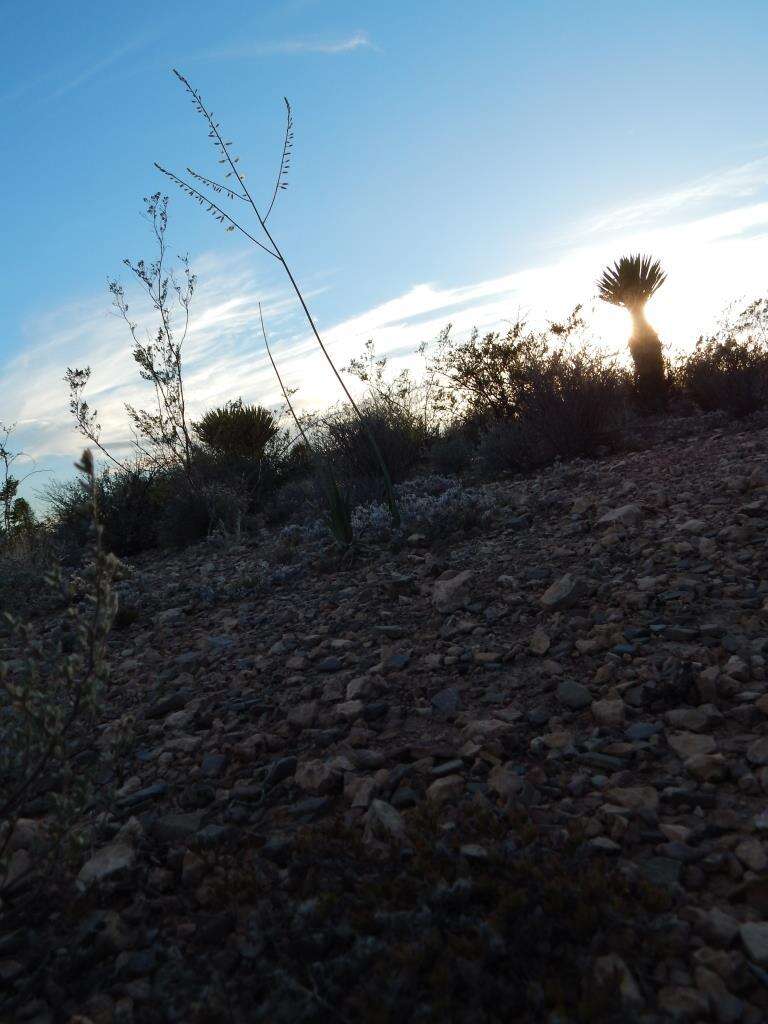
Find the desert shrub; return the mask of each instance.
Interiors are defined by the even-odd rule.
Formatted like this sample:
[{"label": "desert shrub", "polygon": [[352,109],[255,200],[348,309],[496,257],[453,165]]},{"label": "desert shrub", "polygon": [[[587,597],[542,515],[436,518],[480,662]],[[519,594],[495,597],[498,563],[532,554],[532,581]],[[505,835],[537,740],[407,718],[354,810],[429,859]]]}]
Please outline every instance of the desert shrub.
[{"label": "desert shrub", "polygon": [[[570,459],[582,456],[593,456],[603,449],[611,449],[620,445],[627,415],[630,384],[628,374],[614,362],[584,346],[540,353],[526,369],[527,384],[518,391],[515,414],[491,423],[482,436],[479,447],[479,462],[486,473],[526,471],[559,458]],[[520,370],[517,381],[523,378]]]},{"label": "desert shrub", "polygon": [[726,317],[715,335],[699,338],[692,354],[681,358],[674,369],[674,380],[704,412],[724,410],[737,418],[742,418],[765,407],[768,400],[768,300],[762,299],[754,302],[735,318]]},{"label": "desert shrub", "polygon": [[[422,458],[427,439],[423,422],[408,409],[394,406],[371,397],[360,404],[361,412],[375,439],[394,481],[403,481]],[[378,463],[373,455],[364,426],[348,407],[343,406],[329,412],[324,418],[320,431],[321,444],[325,454],[347,478],[372,478],[378,475]]]},{"label": "desert shrub", "polygon": [[3,738],[0,754],[0,899],[12,906],[18,892],[24,888],[31,870],[40,874],[41,862],[25,865],[14,856],[13,842],[16,825],[21,814],[45,809],[49,815],[45,830],[49,852],[75,837],[70,833],[90,794],[88,774],[74,767],[82,742],[82,728],[90,722],[96,710],[100,691],[106,680],[106,641],[117,607],[113,584],[118,568],[117,560],[106,552],[98,512],[98,494],[90,451],[85,451],[81,464],[83,490],[90,496],[92,530],[86,572],[79,588],[76,581],[66,582],[58,570],[51,571],[50,585],[66,597],[70,608],[62,628],[41,633],[28,624],[11,620],[12,633],[8,648],[18,655],[0,663],[0,712]]},{"label": "desert shrub", "polygon": [[531,444],[531,439],[527,436],[519,422],[511,421],[503,421],[492,424],[481,436],[478,448],[478,463],[485,476],[492,477],[501,473],[513,473],[529,471],[546,460],[537,455],[536,446]]},{"label": "desert shrub", "polygon": [[[167,478],[139,470],[127,472],[107,469],[95,481],[105,548],[120,557],[135,555],[157,546],[158,517],[168,490]],[[90,530],[89,493],[81,479],[54,483],[46,490],[53,536],[60,547],[65,561],[77,561],[79,553],[83,550]]]},{"label": "desert shrub", "polygon": [[474,453],[474,449],[468,438],[458,433],[452,433],[438,439],[433,443],[429,451],[429,462],[436,472],[458,474],[463,472],[470,466]]},{"label": "desert shrub", "polygon": [[279,429],[274,414],[261,406],[244,404],[241,398],[210,410],[198,421],[193,424],[193,428],[200,441],[216,455],[241,459],[261,459],[268,443],[276,437]]},{"label": "desert shrub", "polygon": [[565,459],[594,455],[600,448],[614,446],[620,439],[626,416],[630,387],[629,376],[613,361],[583,345],[576,348],[561,349],[550,354],[539,364],[531,368],[529,385],[521,399],[520,419],[525,432],[538,440],[546,458],[560,457]]}]

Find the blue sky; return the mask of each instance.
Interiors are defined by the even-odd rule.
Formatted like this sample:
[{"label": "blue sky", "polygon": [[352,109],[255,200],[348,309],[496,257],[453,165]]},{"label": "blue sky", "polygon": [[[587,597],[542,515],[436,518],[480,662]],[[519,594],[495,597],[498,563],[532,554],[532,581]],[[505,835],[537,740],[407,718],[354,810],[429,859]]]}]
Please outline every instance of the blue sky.
[{"label": "blue sky", "polygon": [[[591,299],[601,263],[634,244],[652,247],[671,273],[655,307],[667,341],[684,348],[723,301],[762,289],[768,244],[767,4],[762,0],[613,3],[556,0],[357,2],[290,0],[149,5],[102,2],[15,4],[0,0],[0,97],[5,143],[2,170],[4,264],[0,292],[0,355],[7,369],[0,420],[19,420],[19,436],[43,465],[58,470],[70,463],[78,442],[67,423],[63,369],[88,362],[94,366],[94,397],[111,437],[120,440],[122,400],[137,398],[127,339],[109,314],[106,277],[120,272],[123,256],[151,255],[146,225],[140,217],[142,196],[165,187],[152,162],[213,173],[219,168],[203,127],[169,70],[176,65],[196,84],[237,145],[250,187],[269,194],[281,145],[284,94],[294,105],[296,139],[290,184],[273,216],[273,225],[339,358],[373,335],[381,348],[398,353],[433,335],[442,323],[492,325],[522,309],[560,317],[574,301]],[[199,406],[238,393],[268,401],[276,398],[252,322],[257,299],[266,301],[272,333],[306,405],[331,395],[274,267],[172,190],[170,244],[189,253],[201,279],[188,364]],[[617,311],[601,311],[605,333],[620,340],[625,327]]]}]

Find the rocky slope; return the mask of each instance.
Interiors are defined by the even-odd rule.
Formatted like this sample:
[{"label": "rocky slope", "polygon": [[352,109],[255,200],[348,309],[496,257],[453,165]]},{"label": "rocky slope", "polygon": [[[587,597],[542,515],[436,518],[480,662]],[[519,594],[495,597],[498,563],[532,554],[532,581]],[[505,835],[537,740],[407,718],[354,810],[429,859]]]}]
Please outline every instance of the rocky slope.
[{"label": "rocky slope", "polygon": [[[104,810],[74,888],[48,896],[37,917],[0,935],[0,976],[8,994],[8,1020],[103,1022],[217,1020],[312,1021],[742,1021],[768,1021],[768,549],[768,431],[722,428],[617,458],[571,464],[460,496],[432,480],[422,518],[401,540],[364,539],[355,561],[341,564],[305,530],[273,530],[246,544],[211,544],[132,566],[122,587],[123,612],[111,642],[113,679],[94,749],[114,757],[114,769],[97,768]],[[15,846],[20,867],[34,857],[38,833],[32,821],[21,824]]]}]

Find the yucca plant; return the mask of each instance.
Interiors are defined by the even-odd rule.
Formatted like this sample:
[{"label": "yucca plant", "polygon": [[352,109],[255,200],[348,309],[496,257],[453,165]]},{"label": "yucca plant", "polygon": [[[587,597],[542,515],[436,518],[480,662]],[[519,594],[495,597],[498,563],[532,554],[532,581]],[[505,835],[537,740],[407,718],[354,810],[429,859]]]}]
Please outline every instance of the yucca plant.
[{"label": "yucca plant", "polygon": [[261,458],[267,445],[278,434],[278,426],[273,414],[262,406],[246,404],[240,398],[205,412],[203,417],[192,425],[196,435],[205,446],[219,456],[257,460]]},{"label": "yucca plant", "polygon": [[254,200],[245,181],[245,176],[238,166],[240,158],[232,153],[232,142],[225,139],[221,126],[203,102],[201,95],[179,71],[173,68],[173,72],[190,96],[197,111],[204,119],[208,127],[208,134],[218,154],[218,161],[225,169],[225,179],[232,179],[233,186],[218,182],[187,168],[191,177],[203,187],[228,200],[244,204],[256,216],[257,230],[263,240],[259,239],[199,188],[157,163],[156,168],[173,181],[182,191],[200,204],[230,231],[237,231],[279,262],[287,276],[299,302],[313,335],[352,408],[362,424],[381,472],[393,525],[399,525],[400,519],[389,471],[370,427],[336,367],[323,341],[298,284],[286,258],[267,224],[280,190],[286,189],[293,141],[293,118],[291,106],[286,97],[286,126],[279,168],[270,200],[263,214]]},{"label": "yucca plant", "polygon": [[659,409],[664,403],[666,390],[665,369],[660,339],[646,318],[645,313],[646,304],[666,280],[666,274],[662,269],[660,262],[647,256],[637,254],[623,257],[611,267],[606,268],[597,283],[599,297],[604,301],[627,309],[632,316],[632,332],[629,342],[630,353],[633,359],[637,391],[640,402],[647,409]]}]

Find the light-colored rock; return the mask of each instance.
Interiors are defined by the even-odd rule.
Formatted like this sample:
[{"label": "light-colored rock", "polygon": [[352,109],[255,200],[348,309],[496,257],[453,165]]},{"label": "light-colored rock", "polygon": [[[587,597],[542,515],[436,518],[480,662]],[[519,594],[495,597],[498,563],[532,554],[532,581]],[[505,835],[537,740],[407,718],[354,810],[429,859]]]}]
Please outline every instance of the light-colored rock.
[{"label": "light-colored rock", "polygon": [[674,709],[667,712],[664,717],[667,724],[676,729],[686,730],[697,733],[705,731],[709,722],[709,716],[704,706],[696,708],[688,708]]},{"label": "light-colored rock", "polygon": [[764,845],[756,837],[748,837],[741,841],[736,847],[734,852],[740,861],[747,867],[756,872],[763,872],[768,864]]},{"label": "light-colored rock", "polygon": [[604,791],[605,797],[610,801],[631,810],[644,810],[657,811],[659,804],[659,796],[657,790],[650,786],[635,786],[631,787],[615,787]]},{"label": "light-colored rock", "polygon": [[295,782],[303,790],[314,795],[323,795],[332,793],[341,788],[342,782],[342,773],[336,768],[326,762],[318,760],[311,760],[300,763],[297,767],[295,773]]},{"label": "light-colored rock", "polygon": [[541,605],[546,609],[552,611],[570,607],[586,595],[587,589],[584,581],[570,574],[566,574],[550,585],[540,598]]},{"label": "light-colored rock", "polygon": [[709,1013],[709,1002],[708,997],[697,989],[681,986],[666,986],[660,990],[658,997],[659,1008],[666,1013],[671,1020],[677,1022],[698,1021],[706,1019]]},{"label": "light-colored rock", "polygon": [[364,841],[378,840],[387,841],[392,839],[402,841],[405,837],[405,822],[399,811],[387,802],[379,799],[373,799],[365,817]]},{"label": "light-colored rock", "polygon": [[605,700],[594,701],[591,705],[591,713],[596,722],[600,725],[609,728],[620,728],[624,723],[626,710],[624,702],[620,699],[616,700]]},{"label": "light-colored rock", "polygon": [[428,801],[438,806],[455,799],[461,795],[464,791],[465,785],[464,779],[461,775],[453,774],[437,780],[428,787],[426,794]]},{"label": "light-colored rock", "polygon": [[697,756],[713,753],[716,749],[716,743],[713,737],[709,735],[699,735],[691,732],[683,731],[681,732],[667,732],[667,740],[672,750],[683,760]]},{"label": "light-colored rock", "polygon": [[740,937],[748,957],[761,966],[768,966],[768,921],[744,923],[739,928]]},{"label": "light-colored rock", "polygon": [[529,651],[534,654],[541,656],[547,653],[551,645],[551,640],[541,626],[538,626],[530,637],[529,644]]},{"label": "light-colored rock", "polygon": [[520,776],[501,765],[496,765],[490,771],[488,777],[488,782],[489,788],[505,800],[511,799],[522,791],[524,785],[523,780]]},{"label": "light-colored rock", "polygon": [[469,599],[471,587],[475,574],[472,570],[465,570],[450,578],[436,581],[433,586],[432,600],[437,612],[446,613],[457,610],[465,606]]},{"label": "light-colored rock", "polygon": [[623,1006],[635,1009],[643,1005],[644,1001],[638,986],[625,961],[616,954],[611,953],[600,957],[595,961],[593,972],[596,986],[600,989],[607,990],[618,983],[619,993]]},{"label": "light-colored rock", "polygon": [[768,737],[762,737],[755,741],[748,747],[746,755],[748,760],[751,764],[759,766],[768,765]]},{"label": "light-colored rock", "polygon": [[701,782],[711,782],[722,781],[727,776],[727,762],[722,754],[717,753],[713,754],[700,754],[687,758],[684,763],[686,770]]},{"label": "light-colored rock", "polygon": [[639,524],[643,517],[643,513],[641,507],[635,503],[631,503],[609,511],[605,513],[597,520],[597,524],[601,526],[613,526],[617,525],[630,526],[635,526]]},{"label": "light-colored rock", "polygon": [[86,889],[93,884],[104,881],[123,872],[129,871],[135,863],[135,850],[133,846],[126,843],[119,842],[110,844],[97,851],[82,867],[77,878],[78,887],[82,890]]}]

